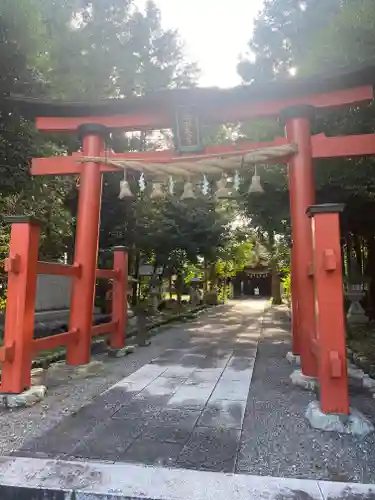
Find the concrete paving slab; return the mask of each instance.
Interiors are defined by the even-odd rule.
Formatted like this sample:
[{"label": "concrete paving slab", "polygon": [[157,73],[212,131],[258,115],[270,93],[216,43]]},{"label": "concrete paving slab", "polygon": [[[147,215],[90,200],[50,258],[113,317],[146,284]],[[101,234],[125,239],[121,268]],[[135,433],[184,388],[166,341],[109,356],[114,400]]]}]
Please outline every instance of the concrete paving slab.
[{"label": "concrete paving slab", "polygon": [[184,385],[200,385],[206,383],[211,383],[215,386],[224,371],[220,368],[221,369],[217,369],[209,370],[211,369],[203,370],[197,370],[190,375],[188,379],[184,383]]},{"label": "concrete paving slab", "polygon": [[168,402],[168,407],[175,408],[199,408],[203,409],[207,403],[215,387],[211,384],[202,384],[199,386],[181,386]]},{"label": "concrete paving slab", "polygon": [[222,400],[211,404],[209,403],[203,412],[198,422],[198,426],[204,427],[225,428],[233,428],[241,430],[246,406],[245,401],[232,401]]},{"label": "concrete paving slab", "polygon": [[[23,498],[33,498],[30,493],[33,493],[35,498],[53,498],[59,500],[108,500],[118,500],[122,498],[129,500],[152,500],[156,499],[161,500],[271,500],[324,500],[317,482],[304,480],[223,474],[212,472],[187,470],[122,463],[114,464],[90,462],[67,462],[20,458],[15,461],[5,461],[0,470],[0,491],[2,499],[8,500],[20,497],[22,491]],[[27,485],[28,489],[20,489],[19,484]],[[355,500],[367,498],[358,495]],[[37,489],[39,497],[35,496]],[[19,496],[14,496],[15,490]],[[29,493],[29,497],[25,493]]]},{"label": "concrete paving slab", "polygon": [[78,457],[90,459],[111,460],[116,461],[127,449],[142,432],[142,424],[138,421],[109,420],[109,421],[95,428],[93,432],[85,438],[69,453],[70,457]]},{"label": "concrete paving slab", "polygon": [[173,395],[183,383],[183,379],[173,378],[159,377],[145,387],[142,391],[138,393],[135,399],[146,399],[155,396]]},{"label": "concrete paving slab", "polygon": [[237,381],[241,382],[245,384],[250,382],[252,378],[253,374],[253,369],[249,369],[241,371],[236,370],[231,368],[226,368],[223,372],[220,381],[224,382]]},{"label": "concrete paving slab", "polygon": [[193,432],[189,440],[182,450],[176,463],[177,467],[199,470],[205,470],[230,473],[234,471],[240,434],[240,430],[232,429],[197,427]]},{"label": "concrete paving slab", "polygon": [[118,460],[120,462],[142,463],[148,465],[152,465],[164,467],[170,467],[174,466],[183,446],[182,444],[143,439],[139,439],[134,442],[125,452],[121,454]]},{"label": "concrete paving slab", "polygon": [[158,442],[175,443],[184,445],[188,440],[192,432],[190,426],[182,427],[163,426],[153,425],[155,423],[151,423],[143,428],[142,433],[142,439],[147,440],[153,440]]},{"label": "concrete paving slab", "polygon": [[211,396],[209,401],[213,403],[217,401],[223,400],[236,401],[246,401],[248,396],[250,384],[250,380],[245,381],[239,380],[233,380],[221,379],[215,389]]},{"label": "concrete paving slab", "polygon": [[165,371],[165,367],[160,367],[153,364],[147,364],[142,367],[133,373],[126,377],[126,382],[137,382],[145,380],[150,380],[150,382],[159,376]]},{"label": "concrete paving slab", "polygon": [[175,378],[175,377],[179,378],[186,377],[186,379],[194,372],[196,368],[194,367],[186,367],[178,365],[166,365],[164,366],[165,370],[163,372],[163,377],[170,378]]}]

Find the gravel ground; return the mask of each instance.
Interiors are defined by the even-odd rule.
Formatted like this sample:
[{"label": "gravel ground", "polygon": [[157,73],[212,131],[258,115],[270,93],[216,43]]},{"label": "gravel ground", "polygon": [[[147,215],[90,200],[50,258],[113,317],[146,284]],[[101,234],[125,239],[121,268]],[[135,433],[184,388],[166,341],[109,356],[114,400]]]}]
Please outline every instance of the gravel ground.
[{"label": "gravel ground", "polygon": [[104,370],[100,376],[70,380],[59,373],[59,380],[47,375],[48,394],[43,402],[30,408],[15,410],[0,409],[0,455],[5,455],[20,448],[26,441],[42,435],[62,421],[65,417],[78,411],[81,407],[90,403],[96,397],[123,378],[129,375],[161,354],[166,349],[179,347],[188,341],[191,331],[205,319],[214,316],[222,309],[230,309],[230,306],[218,306],[220,307],[205,312],[196,320],[190,323],[177,324],[172,327],[162,327],[157,335],[152,338],[151,346],[137,349],[135,353],[123,358],[111,358],[104,354],[92,358],[104,362]]},{"label": "gravel ground", "polygon": [[[305,392],[291,384],[289,376],[294,368],[285,360],[285,354],[290,348],[289,325],[285,318],[285,313],[272,309],[265,318],[262,338],[259,344],[253,379],[246,407],[240,450],[237,463],[236,472],[241,473],[322,480],[375,483],[375,436],[371,435],[364,439],[331,433],[325,433],[312,429],[304,417],[304,413],[308,403],[316,398],[314,393]],[[371,421],[375,421],[375,401],[368,392],[352,390],[351,405],[362,411]]]}]

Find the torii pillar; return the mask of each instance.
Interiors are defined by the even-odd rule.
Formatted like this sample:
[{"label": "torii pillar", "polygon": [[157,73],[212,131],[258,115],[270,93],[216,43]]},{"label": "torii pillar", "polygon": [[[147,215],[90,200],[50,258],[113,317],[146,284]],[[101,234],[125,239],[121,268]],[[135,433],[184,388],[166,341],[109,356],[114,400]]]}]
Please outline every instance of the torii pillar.
[{"label": "torii pillar", "polygon": [[315,337],[315,323],[314,286],[311,272],[313,257],[311,224],[306,212],[308,207],[315,204],[315,191],[310,124],[316,110],[311,106],[304,105],[286,109],[282,114],[285,123],[287,139],[298,146],[298,152],[291,159],[288,165],[292,235],[293,242],[292,249],[292,276],[293,352],[301,355],[301,367],[303,375],[317,377],[317,362],[312,350],[312,341]]},{"label": "torii pillar", "polygon": [[[102,178],[101,167],[99,163],[87,161],[82,163],[80,180],[75,248],[74,265],[79,266],[81,270],[80,276],[73,280],[70,313],[70,330],[78,330],[79,334],[76,343],[68,345],[67,354],[67,363],[71,365],[81,365],[89,363],[91,354],[91,335],[93,318],[98,248],[102,186]],[[82,141],[82,147],[83,155],[89,157],[98,157],[103,153],[105,140],[108,134],[107,128],[99,124],[85,124],[78,127],[78,134]]]}]

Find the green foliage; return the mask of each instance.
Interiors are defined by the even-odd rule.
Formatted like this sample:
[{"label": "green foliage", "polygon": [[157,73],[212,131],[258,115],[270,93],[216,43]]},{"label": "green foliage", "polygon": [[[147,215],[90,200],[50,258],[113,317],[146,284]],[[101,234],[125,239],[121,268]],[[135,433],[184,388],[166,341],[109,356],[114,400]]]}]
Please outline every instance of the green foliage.
[{"label": "green foliage", "polygon": [[282,279],[283,290],[283,294],[288,303],[290,303],[291,297],[291,273],[289,268],[282,269],[283,273],[284,271],[284,276]]},{"label": "green foliage", "polygon": [[[290,70],[295,67],[298,76],[331,73],[345,66],[368,62],[372,63],[375,45],[375,13],[372,0],[365,0],[359,3],[348,0],[307,0],[301,3],[290,0],[266,0],[255,24],[254,32],[249,44],[250,58],[243,60],[237,69],[245,82],[292,78]],[[346,206],[342,227],[344,234],[353,233],[373,237],[374,233],[370,215],[374,209],[375,186],[373,173],[374,158],[344,159],[316,162],[317,202],[345,202]],[[259,170],[266,194],[262,196],[244,194],[243,206],[253,225],[262,232],[289,235],[289,206],[286,167],[270,166]],[[319,114],[314,127],[314,133],[324,132],[329,135],[372,133],[375,126],[374,104],[372,105]],[[241,130],[244,136],[256,140],[270,140],[283,133],[276,121],[262,120],[242,126]]]}]

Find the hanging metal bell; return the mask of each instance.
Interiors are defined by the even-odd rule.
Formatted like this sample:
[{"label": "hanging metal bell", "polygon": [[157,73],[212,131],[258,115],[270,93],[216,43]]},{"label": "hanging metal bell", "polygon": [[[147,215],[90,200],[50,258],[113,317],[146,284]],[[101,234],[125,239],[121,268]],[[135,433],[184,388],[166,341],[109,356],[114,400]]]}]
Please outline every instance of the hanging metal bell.
[{"label": "hanging metal bell", "polygon": [[261,184],[260,177],[257,173],[257,168],[255,165],[255,169],[254,174],[252,178],[251,184],[248,191],[249,194],[256,193],[264,194],[264,190]]},{"label": "hanging metal bell", "polygon": [[231,196],[231,192],[227,186],[227,180],[224,176],[223,178],[216,182],[217,189],[215,193],[215,198],[217,199],[221,199],[230,198]]},{"label": "hanging metal bell", "polygon": [[184,190],[180,198],[182,200],[192,199],[196,199],[196,195],[195,195],[193,186],[192,182],[188,181],[187,181],[184,186]]},{"label": "hanging metal bell", "polygon": [[251,184],[248,191],[249,194],[256,193],[264,193],[264,190],[261,184],[260,180],[260,176],[254,174],[252,178]]},{"label": "hanging metal bell", "polygon": [[129,184],[127,180],[124,180],[120,181],[120,188],[119,199],[132,198],[134,198],[134,195],[131,190]]},{"label": "hanging metal bell", "polygon": [[163,184],[160,182],[154,182],[152,185],[152,191],[150,195],[150,198],[153,199],[157,199],[164,198]]}]

